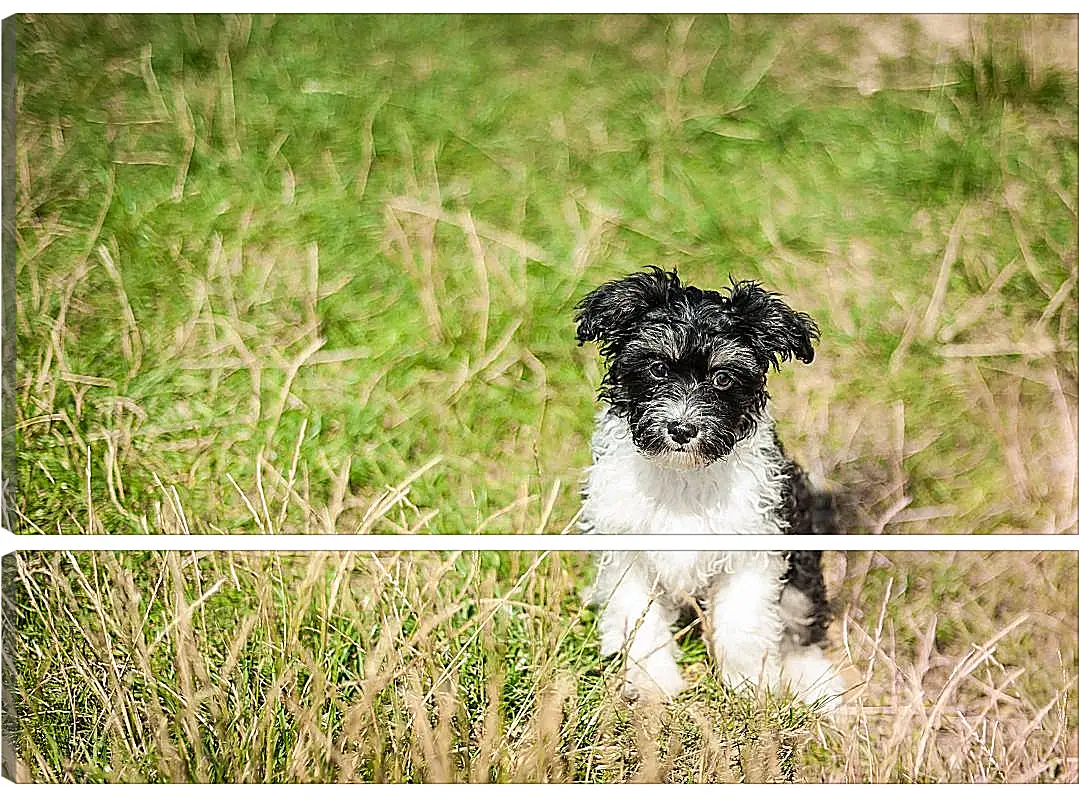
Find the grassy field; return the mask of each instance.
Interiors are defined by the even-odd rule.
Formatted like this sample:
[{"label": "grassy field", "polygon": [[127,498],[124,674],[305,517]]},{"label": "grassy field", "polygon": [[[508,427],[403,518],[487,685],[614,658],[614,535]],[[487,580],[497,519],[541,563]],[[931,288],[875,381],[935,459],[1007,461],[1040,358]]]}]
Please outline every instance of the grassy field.
[{"label": "grassy field", "polygon": [[595,350],[574,347],[572,305],[590,286],[648,264],[677,267],[690,282],[713,287],[733,276],[758,278],[819,321],[823,334],[816,363],[787,369],[771,383],[782,437],[818,483],[845,494],[859,532],[1066,532],[1077,525],[1076,62],[1074,18],[609,17],[23,16],[17,22],[17,496],[6,523],[26,532],[557,532],[572,524],[600,373]]},{"label": "grassy field", "polygon": [[690,628],[682,640],[682,660],[692,688],[664,708],[625,704],[618,696],[621,663],[599,659],[594,617],[578,599],[590,568],[583,554],[489,552],[392,554],[118,553],[14,553],[4,559],[5,740],[17,750],[8,767],[23,781],[578,781],[1075,782],[1078,777],[1076,553],[881,553],[826,554],[828,577],[839,589],[831,650],[852,685],[838,716],[827,719],[788,699],[735,693],[717,683],[702,640]]}]

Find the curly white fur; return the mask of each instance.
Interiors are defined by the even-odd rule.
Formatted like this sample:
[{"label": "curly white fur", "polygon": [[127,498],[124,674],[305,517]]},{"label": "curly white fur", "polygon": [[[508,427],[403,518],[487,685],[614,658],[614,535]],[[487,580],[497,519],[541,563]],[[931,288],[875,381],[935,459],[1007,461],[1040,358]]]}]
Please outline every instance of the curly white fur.
[{"label": "curly white fur", "polygon": [[776,448],[772,420],[766,416],[753,435],[736,445],[728,457],[701,469],[683,469],[677,464],[666,464],[644,457],[633,444],[626,421],[604,410],[600,413],[593,441],[594,465],[588,470],[583,515],[596,531],[608,534],[705,534],[709,533],[783,534],[783,523],[773,512],[781,503],[783,465]]}]

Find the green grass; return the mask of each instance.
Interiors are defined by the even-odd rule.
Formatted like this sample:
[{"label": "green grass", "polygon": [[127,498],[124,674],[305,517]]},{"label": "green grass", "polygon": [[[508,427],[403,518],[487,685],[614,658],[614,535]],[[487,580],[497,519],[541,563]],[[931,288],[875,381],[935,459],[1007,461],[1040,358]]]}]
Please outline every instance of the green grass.
[{"label": "green grass", "polygon": [[[601,370],[594,350],[574,347],[572,305],[594,284],[656,262],[703,286],[756,277],[822,324],[815,364],[788,368],[770,383],[786,448],[851,506],[852,529],[886,532],[1068,531],[1076,529],[1077,115],[1074,24],[1065,18],[981,17],[953,38],[912,18],[760,17],[21,16],[17,22],[17,498],[6,522],[25,532],[534,532],[571,526]],[[483,552],[479,554],[17,553],[4,561],[5,740],[16,743],[15,776],[24,781],[95,781],[1077,781],[1075,554],[829,554],[829,583],[839,594],[831,651],[855,687],[832,721],[785,698],[742,695],[717,683],[704,643],[690,630],[680,644],[692,689],[660,710],[619,700],[620,661],[599,659],[593,614],[579,600],[590,570],[579,555]]]},{"label": "green grass", "polygon": [[786,370],[770,382],[782,437],[819,483],[848,496],[856,530],[974,532],[1075,530],[1076,522],[1076,90],[1073,35],[1066,18],[979,18],[953,50],[914,19],[806,17],[25,16],[17,20],[17,500],[9,522],[25,532],[435,532],[563,530],[573,519],[600,372],[594,350],[574,347],[572,306],[590,286],[650,263],[676,267],[693,283],[713,287],[734,276],[758,278],[822,323],[818,361]]},{"label": "green grass", "polygon": [[619,696],[621,660],[600,660],[595,620],[579,599],[591,568],[582,554],[492,552],[384,554],[18,552],[4,558],[5,740],[15,748],[8,768],[19,781],[72,782],[215,781],[242,782],[474,781],[693,782],[1075,782],[1077,778],[1076,553],[828,553],[824,565],[837,596],[831,655],[852,686],[837,717],[827,719],[786,697],[757,696],[722,686],[695,628],[682,638],[682,664],[691,688],[663,707],[625,703]]}]

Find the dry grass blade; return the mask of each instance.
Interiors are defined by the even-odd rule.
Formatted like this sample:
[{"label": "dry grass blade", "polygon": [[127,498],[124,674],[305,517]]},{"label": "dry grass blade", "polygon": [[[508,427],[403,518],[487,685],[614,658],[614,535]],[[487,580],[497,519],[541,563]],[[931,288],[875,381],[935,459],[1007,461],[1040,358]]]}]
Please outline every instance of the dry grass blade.
[{"label": "dry grass blade", "polygon": [[1061,345],[1045,336],[1035,336],[1025,340],[1017,341],[1002,339],[985,342],[974,342],[963,344],[948,344],[940,346],[940,354],[947,358],[982,358],[1012,355],[1020,355],[1045,358],[1065,348]]},{"label": "dry grass blade", "polygon": [[922,338],[931,338],[936,331],[938,319],[943,306],[952,269],[959,255],[959,250],[967,212],[967,207],[963,206],[959,212],[949,234],[933,291],[929,303],[922,320],[921,329]]},{"label": "dry grass blade", "polygon": [[999,302],[1001,289],[1019,272],[1021,265],[1018,259],[1013,259],[997,274],[992,283],[982,295],[970,302],[967,308],[961,309],[956,313],[955,320],[951,323],[942,327],[938,335],[940,341],[946,343],[950,342],[964,330],[978,321],[995,304]]},{"label": "dry grass blade", "polygon": [[1029,619],[1030,614],[1022,614],[1002,629],[982,646],[973,650],[959,663],[954,667],[930,714],[918,743],[914,764],[914,778],[919,778],[930,737],[936,732],[942,712],[961,682],[983,663],[991,657],[997,644],[1013,631]]},{"label": "dry grass blade", "polygon": [[407,496],[410,486],[423,475],[443,461],[443,456],[439,455],[431,459],[407,476],[401,483],[385,492],[373,503],[369,506],[362,519],[360,529],[357,533],[365,534],[370,532],[380,519]]},{"label": "dry grass blade", "polygon": [[134,377],[141,369],[144,349],[139,330],[139,326],[123,284],[123,279],[113,260],[109,249],[104,245],[100,245],[97,250],[100,261],[116,286],[125,325],[125,330],[121,342],[124,354],[129,363],[128,377]]},{"label": "dry grass blade", "polygon": [[[556,260],[541,247],[518,236],[482,222],[473,224],[478,235],[516,252],[525,258],[545,264],[555,264]],[[387,204],[391,209],[416,215],[464,229],[469,225],[464,214],[456,214],[409,197],[396,197]]]}]

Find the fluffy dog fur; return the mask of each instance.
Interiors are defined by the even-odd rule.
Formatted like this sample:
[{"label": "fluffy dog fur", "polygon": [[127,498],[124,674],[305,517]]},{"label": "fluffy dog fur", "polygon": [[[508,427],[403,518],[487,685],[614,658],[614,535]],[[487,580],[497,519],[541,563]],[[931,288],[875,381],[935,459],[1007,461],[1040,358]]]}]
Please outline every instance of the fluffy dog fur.
[{"label": "fluffy dog fur", "polygon": [[[765,387],[767,371],[792,358],[812,362],[816,323],[752,281],[734,282],[724,292],[704,291],[681,283],[676,273],[654,268],[599,286],[577,305],[578,342],[597,341],[607,364],[599,396],[604,402],[593,439],[593,460],[583,492],[582,530],[587,533],[620,534],[726,533],[741,534],[821,533],[830,530],[830,507],[827,497],[814,492],[799,467],[787,458],[775,434]],[[806,700],[831,702],[843,689],[819,646],[830,618],[818,552],[656,552],[603,552],[589,601],[600,608],[601,649],[604,656],[626,651],[626,695],[674,696],[685,686],[677,664],[672,628],[683,608],[704,606],[710,645],[725,679],[733,685],[762,683],[775,691],[787,685]]]}]

